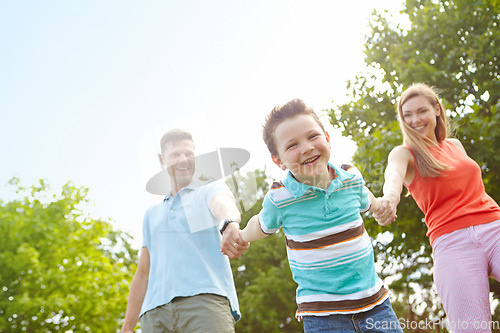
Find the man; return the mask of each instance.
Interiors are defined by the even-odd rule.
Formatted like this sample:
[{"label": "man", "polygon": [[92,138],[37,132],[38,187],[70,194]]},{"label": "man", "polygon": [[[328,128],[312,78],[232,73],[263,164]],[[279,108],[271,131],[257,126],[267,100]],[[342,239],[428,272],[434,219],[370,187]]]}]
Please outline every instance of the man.
[{"label": "man", "polygon": [[[228,258],[237,258],[247,249],[249,244],[243,242],[239,236],[240,215],[233,196],[229,190],[221,181],[203,182],[193,179],[195,168],[194,143],[190,133],[180,130],[172,130],[164,135],[161,140],[161,162],[166,166],[170,179],[171,193],[159,204],[150,208],[145,215],[143,225],[143,243],[136,272],[130,286],[130,292],[122,332],[132,332],[140,316],[142,332],[234,332],[234,324],[240,317],[238,302],[230,265]],[[229,239],[235,240],[227,257],[221,253],[221,232]]]}]

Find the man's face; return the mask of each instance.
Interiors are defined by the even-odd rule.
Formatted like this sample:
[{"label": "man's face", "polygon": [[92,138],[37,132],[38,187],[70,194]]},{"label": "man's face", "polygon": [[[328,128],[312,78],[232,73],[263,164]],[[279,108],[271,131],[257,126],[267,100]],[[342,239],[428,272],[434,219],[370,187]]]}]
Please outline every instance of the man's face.
[{"label": "man's face", "polygon": [[167,143],[164,148],[163,155],[163,161],[167,168],[168,172],[178,189],[182,188],[190,184],[195,170],[194,143],[190,140],[182,140],[171,143]]}]

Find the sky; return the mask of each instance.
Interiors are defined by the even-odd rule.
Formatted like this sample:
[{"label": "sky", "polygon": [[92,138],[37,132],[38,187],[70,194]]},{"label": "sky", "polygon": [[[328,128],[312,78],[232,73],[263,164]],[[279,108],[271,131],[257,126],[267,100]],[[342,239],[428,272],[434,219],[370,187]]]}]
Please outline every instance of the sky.
[{"label": "sky", "polygon": [[[131,234],[136,248],[140,248],[142,218],[147,208],[161,201],[162,197],[148,193],[144,185],[160,168],[157,157],[160,136],[169,129],[182,128],[193,132],[197,153],[206,153],[222,147],[243,148],[251,154],[244,171],[265,167],[273,177],[280,177],[261,138],[261,128],[265,116],[273,107],[299,97],[320,115],[335,105],[346,102],[346,83],[365,68],[363,47],[373,9],[398,13],[402,6],[402,0],[341,1],[323,0],[234,0],[94,1],[74,0],[14,1],[0,0],[0,198],[7,200],[13,195],[5,185],[13,177],[19,177],[23,185],[28,186],[44,178],[55,192],[68,181],[89,188],[90,207],[88,212],[92,217],[107,219],[117,228]],[[327,125],[332,137],[332,161],[340,163],[349,161],[357,146]],[[326,126],[329,119],[322,117]]]}]

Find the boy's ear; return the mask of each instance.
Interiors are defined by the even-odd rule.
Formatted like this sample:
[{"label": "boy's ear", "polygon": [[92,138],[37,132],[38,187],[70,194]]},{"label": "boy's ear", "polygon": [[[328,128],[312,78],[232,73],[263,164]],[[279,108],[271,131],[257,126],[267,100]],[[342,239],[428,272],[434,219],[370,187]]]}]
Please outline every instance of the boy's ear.
[{"label": "boy's ear", "polygon": [[273,155],[271,155],[271,157],[273,161],[277,166],[283,170],[286,170],[287,169],[284,163],[277,157]]}]

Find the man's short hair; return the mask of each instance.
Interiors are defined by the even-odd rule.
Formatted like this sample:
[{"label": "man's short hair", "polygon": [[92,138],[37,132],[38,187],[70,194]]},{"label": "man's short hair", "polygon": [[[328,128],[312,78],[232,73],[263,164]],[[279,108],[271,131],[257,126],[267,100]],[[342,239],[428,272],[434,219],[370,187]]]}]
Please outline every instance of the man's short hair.
[{"label": "man's short hair", "polygon": [[188,140],[193,141],[193,139],[191,133],[181,129],[174,129],[165,133],[162,137],[160,141],[160,145],[161,151],[163,154],[166,144],[171,143],[173,143],[184,140]]},{"label": "man's short hair", "polygon": [[267,146],[270,152],[274,156],[279,156],[275,145],[274,134],[277,126],[286,120],[299,115],[311,115],[324,132],[325,130],[323,124],[313,109],[305,105],[305,103],[300,99],[294,99],[281,106],[277,106],[266,116],[264,125],[263,126],[263,139]]}]

